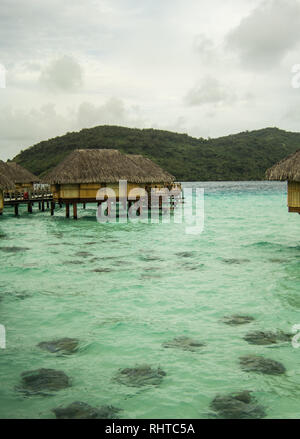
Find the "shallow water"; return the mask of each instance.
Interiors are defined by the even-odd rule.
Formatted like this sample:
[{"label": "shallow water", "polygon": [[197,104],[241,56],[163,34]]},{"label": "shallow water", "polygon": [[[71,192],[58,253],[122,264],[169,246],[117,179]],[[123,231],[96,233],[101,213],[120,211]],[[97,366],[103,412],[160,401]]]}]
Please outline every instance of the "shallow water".
[{"label": "shallow water", "polygon": [[[185,224],[100,224],[95,221],[95,206],[88,205],[86,210],[79,209],[79,221],[65,220],[63,209],[57,210],[54,217],[36,210],[30,216],[23,207],[20,218],[14,218],[12,209],[7,209],[0,219],[0,321],[7,329],[7,348],[0,350],[0,418],[53,418],[52,408],[82,401],[96,407],[107,404],[123,409],[121,418],[209,418],[214,416],[209,407],[211,400],[219,393],[250,390],[266,411],[269,418],[299,418],[300,381],[299,352],[288,342],[267,346],[249,345],[243,338],[248,331],[262,330],[291,332],[293,324],[300,324],[300,264],[300,216],[286,212],[286,184],[265,182],[193,183],[205,189],[205,226],[202,235],[185,234]],[[72,386],[49,396],[25,396],[15,390],[22,372],[43,367],[63,370],[72,380]],[[133,367],[142,363],[165,371],[166,375],[159,386],[127,387],[113,379],[120,368]],[[259,354],[282,363],[287,369],[286,375],[274,376],[244,372],[239,365],[239,356]],[[37,348],[37,343],[63,337],[80,338],[80,350],[70,355],[57,355]],[[161,345],[177,337],[185,336],[206,344],[197,350],[167,349]],[[222,323],[223,317],[234,314],[251,315],[255,321],[245,325],[232,326]]]}]

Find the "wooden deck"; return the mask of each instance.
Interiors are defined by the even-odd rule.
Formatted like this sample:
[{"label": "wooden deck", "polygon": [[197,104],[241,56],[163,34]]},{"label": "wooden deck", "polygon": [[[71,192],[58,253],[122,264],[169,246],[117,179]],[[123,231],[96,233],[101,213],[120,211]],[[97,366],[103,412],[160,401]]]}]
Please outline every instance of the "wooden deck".
[{"label": "wooden deck", "polygon": [[[85,210],[87,203],[94,203],[99,206],[103,203],[108,202],[107,208],[109,213],[115,203],[116,205],[123,204],[125,207],[128,203],[128,208],[134,203],[140,199],[138,196],[136,200],[129,200],[126,196],[125,198],[117,197],[113,202],[106,198],[102,201],[95,199],[88,198],[84,199],[59,199],[53,198],[53,193],[37,192],[32,192],[27,200],[22,193],[7,193],[4,197],[4,206],[9,206],[14,207],[15,216],[19,216],[19,205],[27,205],[27,209],[28,213],[33,213],[33,208],[36,203],[39,210],[43,212],[49,208],[52,216],[54,215],[56,204],[62,207],[65,205],[66,212],[65,214],[66,218],[70,218],[70,207],[73,207],[73,218],[78,219],[77,210],[77,205],[81,203]],[[181,191],[180,196],[173,198],[172,196],[169,201],[171,210],[174,210],[178,203],[182,202]],[[154,209],[162,210],[162,201],[158,196],[157,205],[147,207]],[[140,209],[140,213],[143,208],[141,205]]]},{"label": "wooden deck", "polygon": [[15,216],[19,216],[19,205],[27,205],[27,209],[29,213],[33,213],[33,206],[38,203],[38,210],[44,211],[50,207],[50,203],[52,203],[53,197],[51,193],[38,192],[34,192],[30,195],[28,199],[24,198],[23,193],[14,192],[16,193],[9,193],[5,194],[4,199],[4,206],[14,206]]}]

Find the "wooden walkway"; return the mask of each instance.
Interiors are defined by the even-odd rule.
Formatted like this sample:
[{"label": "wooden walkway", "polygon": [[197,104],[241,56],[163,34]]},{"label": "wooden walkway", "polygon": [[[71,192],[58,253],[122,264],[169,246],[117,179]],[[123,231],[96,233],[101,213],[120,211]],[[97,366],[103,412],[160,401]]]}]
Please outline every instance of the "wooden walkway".
[{"label": "wooden walkway", "polygon": [[33,192],[28,199],[24,198],[23,194],[19,193],[11,193],[7,194],[4,198],[4,206],[14,206],[15,216],[19,216],[19,205],[27,205],[27,209],[29,213],[32,213],[34,204],[37,203],[39,210],[44,212],[47,207],[48,210],[52,202],[53,198],[52,194],[48,193],[37,192]]},{"label": "wooden walkway", "polygon": [[[114,203],[108,200],[100,201],[93,199],[75,199],[54,201],[52,193],[34,192],[32,192],[27,200],[22,193],[7,193],[4,198],[4,206],[9,206],[14,207],[15,216],[19,216],[19,205],[27,205],[27,209],[28,213],[33,213],[33,206],[38,203],[38,209],[44,213],[46,209],[50,209],[51,215],[52,217],[54,214],[56,205],[57,203],[61,209],[65,203],[66,213],[66,218],[70,218],[70,207],[73,206],[73,218],[77,220],[77,204],[79,203],[83,205],[83,209],[85,209],[87,203],[95,203],[99,206],[104,202],[108,201],[107,210],[109,215],[114,204],[118,212],[117,215],[118,216],[120,204],[128,203],[128,208],[137,201],[139,200],[139,196],[136,200],[121,199],[117,198]],[[183,203],[183,197],[176,197],[169,200],[170,206],[170,210],[173,211],[178,203]],[[160,211],[164,210],[161,201],[158,196],[157,205],[147,205],[152,210],[156,210]],[[145,206],[141,205],[139,208],[139,213],[140,215]]]}]

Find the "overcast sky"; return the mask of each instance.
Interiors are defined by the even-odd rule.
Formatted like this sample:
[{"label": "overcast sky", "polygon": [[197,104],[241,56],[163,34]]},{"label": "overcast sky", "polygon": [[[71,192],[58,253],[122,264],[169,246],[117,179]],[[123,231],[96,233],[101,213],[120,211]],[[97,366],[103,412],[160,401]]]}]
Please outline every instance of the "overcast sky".
[{"label": "overcast sky", "polygon": [[0,15],[0,63],[6,70],[6,88],[0,88],[0,159],[13,158],[20,150],[43,140],[72,131],[103,124],[116,124],[130,127],[147,128],[151,127],[187,133],[196,137],[213,137],[271,126],[299,132],[300,89],[292,88],[292,67],[300,62],[300,0],[80,0],[1,0]]}]

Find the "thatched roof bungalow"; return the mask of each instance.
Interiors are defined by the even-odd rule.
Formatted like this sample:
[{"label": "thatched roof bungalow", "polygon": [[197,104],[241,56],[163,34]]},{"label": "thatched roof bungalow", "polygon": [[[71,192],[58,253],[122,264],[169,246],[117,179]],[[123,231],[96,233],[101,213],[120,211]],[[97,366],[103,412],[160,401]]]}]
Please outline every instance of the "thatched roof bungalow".
[{"label": "thatched roof bungalow", "polygon": [[111,149],[83,149],[74,151],[69,155],[57,166],[43,178],[43,182],[51,184],[53,194],[55,200],[59,200],[72,202],[74,200],[86,202],[96,200],[97,191],[102,187],[108,186],[116,191],[118,197],[118,184],[120,180],[126,180],[128,183],[128,193],[134,186],[144,187],[147,185],[170,185],[175,179],[172,175],[164,171],[150,160],[134,155],[126,155],[117,150]]},{"label": "thatched roof bungalow", "polygon": [[14,190],[15,186],[13,182],[7,175],[9,170],[7,164],[2,161],[0,161],[0,214],[2,214],[4,206],[4,192],[10,190]]},{"label": "thatched roof bungalow", "polygon": [[8,162],[6,163],[9,169],[8,174],[11,179],[16,185],[16,189],[20,191],[32,191],[34,183],[38,183],[39,182],[39,178],[26,169],[19,165],[18,163],[14,162]]},{"label": "thatched roof bungalow", "polygon": [[288,181],[288,204],[289,212],[296,212],[300,214],[300,149],[297,152],[282,160],[266,171],[266,178],[270,180]]}]

